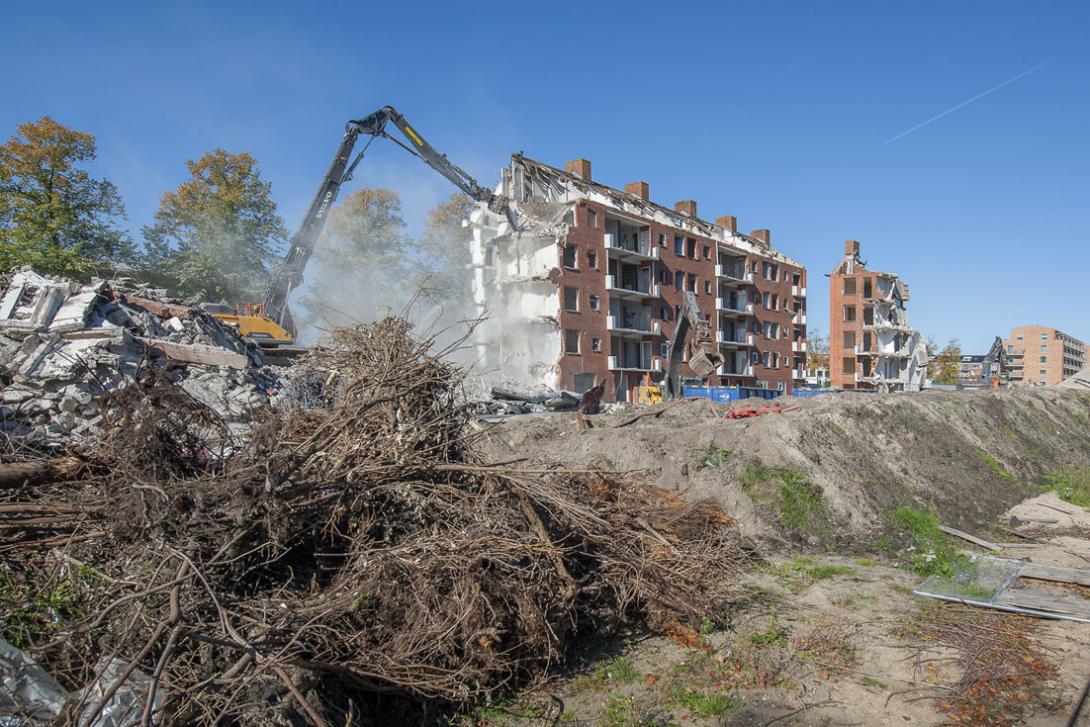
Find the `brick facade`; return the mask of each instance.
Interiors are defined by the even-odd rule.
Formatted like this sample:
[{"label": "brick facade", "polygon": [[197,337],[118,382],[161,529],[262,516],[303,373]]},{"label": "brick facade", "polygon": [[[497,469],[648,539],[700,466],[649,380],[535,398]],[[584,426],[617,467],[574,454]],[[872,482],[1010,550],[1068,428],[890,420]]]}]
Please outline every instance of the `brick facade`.
[{"label": "brick facade", "polygon": [[1009,379],[1014,385],[1055,385],[1072,376],[1086,365],[1086,347],[1083,342],[1056,329],[1038,325],[1029,325],[1012,328],[1010,338],[1004,342],[1008,357]]}]

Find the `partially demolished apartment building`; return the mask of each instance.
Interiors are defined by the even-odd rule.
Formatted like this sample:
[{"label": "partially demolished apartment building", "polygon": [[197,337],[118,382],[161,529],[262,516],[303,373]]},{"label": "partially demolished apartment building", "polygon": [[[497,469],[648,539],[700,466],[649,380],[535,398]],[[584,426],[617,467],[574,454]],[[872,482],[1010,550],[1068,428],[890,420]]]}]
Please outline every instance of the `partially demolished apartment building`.
[{"label": "partially demolished apartment building", "polygon": [[[472,214],[475,303],[489,318],[477,331],[479,367],[515,385],[582,392],[605,381],[604,401],[635,401],[642,382],[661,383],[667,364],[667,347],[686,290],[694,293],[703,316],[709,321],[725,361],[708,383],[790,391],[802,379],[806,354],[806,272],[801,264],[772,248],[768,229],[740,234],[734,216],[719,217],[714,225],[699,218],[694,200],[679,201],[673,209],[651,202],[647,182],[630,183],[621,191],[593,181],[588,159],[569,161],[563,170],[515,154],[502,172],[498,191],[515,202],[518,232],[483,209]],[[683,364],[682,378],[693,373]]]},{"label": "partially demolished apartment building", "polygon": [[920,391],[926,379],[928,359],[926,342],[919,332],[909,325],[905,304],[910,298],[908,285],[895,274],[868,270],[860,255],[860,243],[850,239],[845,244],[844,256],[830,275],[830,377],[833,388],[881,391]]}]

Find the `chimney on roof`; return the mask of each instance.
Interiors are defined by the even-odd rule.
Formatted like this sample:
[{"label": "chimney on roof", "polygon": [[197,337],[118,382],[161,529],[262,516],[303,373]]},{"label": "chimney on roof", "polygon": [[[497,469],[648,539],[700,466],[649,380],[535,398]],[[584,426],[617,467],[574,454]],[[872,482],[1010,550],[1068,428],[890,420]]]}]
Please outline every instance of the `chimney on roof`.
[{"label": "chimney on roof", "polygon": [[590,160],[582,158],[577,159],[566,162],[565,167],[565,171],[581,178],[586,181],[591,181],[591,164]]},{"label": "chimney on roof", "polygon": [[693,218],[697,218],[697,203],[693,200],[683,200],[675,203],[675,211],[683,215]]},{"label": "chimney on roof", "polygon": [[770,246],[771,242],[771,235],[769,229],[758,229],[750,231],[750,236],[757,240],[764,246]]},{"label": "chimney on roof", "polygon": [[852,256],[858,256],[860,253],[860,243],[855,240],[845,240],[844,251],[845,255]]},{"label": "chimney on roof", "polygon": [[625,193],[638,197],[645,202],[649,200],[649,186],[647,182],[643,181],[637,181],[625,185]]},{"label": "chimney on roof", "polygon": [[721,216],[716,219],[716,224],[732,234],[737,233],[737,220],[735,216],[725,215],[726,216]]}]

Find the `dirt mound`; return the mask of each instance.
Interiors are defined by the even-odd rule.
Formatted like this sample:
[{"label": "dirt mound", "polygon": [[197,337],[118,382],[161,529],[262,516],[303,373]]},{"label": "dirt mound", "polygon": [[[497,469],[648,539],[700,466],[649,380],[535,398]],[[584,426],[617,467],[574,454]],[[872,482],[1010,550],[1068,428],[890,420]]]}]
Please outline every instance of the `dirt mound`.
[{"label": "dirt mound", "polygon": [[[220,438],[215,419],[172,382],[149,380],[127,389],[126,413],[87,464],[96,477],[88,481],[7,491],[0,507],[0,548],[4,553],[0,598],[8,640],[24,649],[71,688],[87,683],[103,657],[119,655],[144,677],[133,717],[157,715],[170,723],[377,722],[419,721],[409,705],[468,704],[511,684],[540,677],[563,657],[574,635],[632,624],[660,632],[694,632],[704,622],[725,623],[733,580],[745,557],[737,529],[717,505],[689,502],[632,476],[606,472],[490,465],[477,452],[458,389],[462,374],[395,318],[335,333],[333,343],[304,362],[325,381],[321,408],[269,414],[247,447],[218,452],[204,443]],[[108,697],[89,703],[98,712]]]},{"label": "dirt mound", "polygon": [[496,456],[527,456],[536,461],[648,471],[661,487],[686,492],[689,497],[714,497],[752,533],[818,542],[835,536],[868,537],[887,526],[889,512],[900,506],[937,510],[948,525],[994,518],[1032,493],[1049,473],[1090,463],[1090,394],[1078,390],[1042,388],[977,392],[928,392],[910,395],[839,394],[784,402],[784,411],[741,420],[726,419],[727,407],[703,401],[687,401],[618,429],[632,414],[613,414],[590,418],[594,426],[582,431],[574,415],[554,414],[513,418],[490,429],[487,445]]}]

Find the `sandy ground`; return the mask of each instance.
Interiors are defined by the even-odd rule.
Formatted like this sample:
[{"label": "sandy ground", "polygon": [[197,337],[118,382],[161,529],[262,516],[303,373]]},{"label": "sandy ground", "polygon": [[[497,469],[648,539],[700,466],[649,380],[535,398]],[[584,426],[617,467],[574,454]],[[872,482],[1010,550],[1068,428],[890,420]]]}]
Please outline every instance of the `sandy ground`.
[{"label": "sandy ground", "polygon": [[[806,399],[791,411],[740,420],[725,419],[723,409],[691,401],[617,429],[640,410],[591,417],[591,428],[581,428],[573,415],[533,415],[488,426],[482,435],[492,457],[642,471],[662,486],[719,501],[755,541],[768,562],[748,575],[748,600],[735,608],[731,630],[705,633],[701,649],[635,634],[606,641],[586,662],[506,706],[479,715],[477,724],[653,725],[926,725],[951,723],[933,698],[959,679],[963,670],[942,649],[920,650],[904,626],[934,602],[911,594],[922,579],[909,569],[908,541],[893,536],[888,513],[900,505],[935,512],[945,523],[1001,545],[1002,553],[991,553],[963,541],[950,541],[966,551],[1067,567],[1090,568],[1090,513],[1038,487],[1048,473],[1090,464],[1090,395],[1034,389],[1014,392],[932,393],[909,397],[847,396]],[[1064,725],[1090,673],[1090,624],[1033,619],[1032,637],[1059,672],[1050,706],[1036,706],[1016,724]],[[774,502],[778,479],[765,498],[752,474],[762,468],[785,468],[798,476],[818,504],[806,524],[789,526]]]}]

